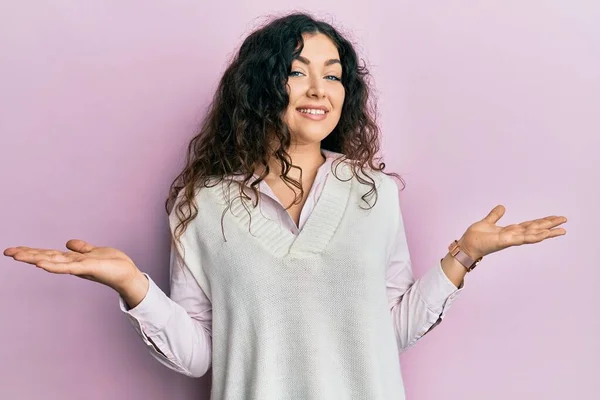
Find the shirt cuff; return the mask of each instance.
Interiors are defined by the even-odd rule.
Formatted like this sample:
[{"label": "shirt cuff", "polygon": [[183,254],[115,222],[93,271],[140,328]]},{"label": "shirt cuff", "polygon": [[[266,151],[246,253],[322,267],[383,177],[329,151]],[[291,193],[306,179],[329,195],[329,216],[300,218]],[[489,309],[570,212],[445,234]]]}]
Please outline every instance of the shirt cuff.
[{"label": "shirt cuff", "polygon": [[143,299],[136,307],[129,309],[123,298],[119,295],[119,304],[121,311],[127,314],[132,323],[147,335],[151,336],[164,329],[166,325],[171,317],[173,302],[155,283],[145,272],[144,274],[149,281],[149,288],[147,294]]},{"label": "shirt cuff", "polygon": [[439,261],[436,266],[427,271],[419,280],[419,286],[418,286],[421,296],[430,309],[435,313],[440,313],[451,304],[464,288],[464,281],[458,289],[449,279],[444,272],[441,265],[441,261]]}]

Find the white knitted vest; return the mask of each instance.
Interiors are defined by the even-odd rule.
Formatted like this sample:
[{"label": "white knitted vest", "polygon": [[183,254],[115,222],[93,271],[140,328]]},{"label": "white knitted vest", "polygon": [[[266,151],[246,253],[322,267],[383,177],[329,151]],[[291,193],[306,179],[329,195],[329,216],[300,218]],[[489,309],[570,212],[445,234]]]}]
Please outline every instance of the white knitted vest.
[{"label": "white knitted vest", "polygon": [[[197,191],[198,215],[188,226],[181,239],[185,251],[184,260],[212,303],[212,381],[211,400],[389,400],[404,399],[397,347],[385,288],[385,273],[393,239],[399,226],[398,188],[392,179],[381,173],[371,171],[369,175],[375,179],[378,193],[377,204],[371,209],[365,210],[367,204],[360,198],[371,188],[354,178],[344,181],[329,173],[319,200],[300,233],[296,236],[265,216],[247,200],[250,216],[239,199],[236,183],[232,184],[233,205],[224,215],[222,232],[221,218],[226,207],[227,188],[221,184]],[[350,177],[349,166],[342,164],[335,174],[345,179]],[[171,228],[176,223],[171,212]]]}]

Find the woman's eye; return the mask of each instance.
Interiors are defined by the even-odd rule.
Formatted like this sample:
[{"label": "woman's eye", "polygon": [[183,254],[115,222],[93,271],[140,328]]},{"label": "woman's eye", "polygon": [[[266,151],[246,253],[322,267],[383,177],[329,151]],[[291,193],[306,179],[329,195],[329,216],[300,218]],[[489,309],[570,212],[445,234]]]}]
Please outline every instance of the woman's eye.
[{"label": "woman's eye", "polygon": [[[335,81],[341,81],[341,78],[338,77],[334,75],[329,75],[325,76],[325,79]],[[298,71],[291,71],[289,74],[289,76],[295,76],[293,77],[305,75],[303,72]]]}]

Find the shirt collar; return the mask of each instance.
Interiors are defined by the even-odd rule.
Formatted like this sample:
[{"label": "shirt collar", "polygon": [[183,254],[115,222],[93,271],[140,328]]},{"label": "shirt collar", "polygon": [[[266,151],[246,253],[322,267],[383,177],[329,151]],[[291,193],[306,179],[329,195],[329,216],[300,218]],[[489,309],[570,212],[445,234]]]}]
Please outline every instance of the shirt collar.
[{"label": "shirt collar", "polygon": [[[322,178],[324,179],[331,171],[331,167],[333,162],[343,154],[331,151],[325,149],[321,149],[321,153],[325,156],[325,162],[318,168],[316,177],[315,181]],[[234,174],[230,176],[231,180],[242,182],[244,179],[244,175],[240,174]],[[250,180],[248,184],[250,184],[259,179],[259,175],[253,174],[253,179]]]}]

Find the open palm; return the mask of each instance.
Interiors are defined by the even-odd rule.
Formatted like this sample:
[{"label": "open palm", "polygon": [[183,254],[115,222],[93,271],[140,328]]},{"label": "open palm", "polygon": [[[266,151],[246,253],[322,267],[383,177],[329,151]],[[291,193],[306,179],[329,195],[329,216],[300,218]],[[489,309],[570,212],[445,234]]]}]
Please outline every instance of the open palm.
[{"label": "open palm", "polygon": [[69,274],[104,284],[113,288],[117,289],[136,276],[138,270],[131,258],[119,250],[108,247],[97,247],[81,240],[74,239],[67,242],[66,246],[70,251],[65,252],[51,249],[32,248],[23,246],[6,248],[3,255],[11,257],[15,260],[35,265],[51,273],[64,274]]},{"label": "open palm", "polygon": [[550,238],[565,235],[567,231],[563,228],[556,228],[560,225],[568,221],[564,216],[551,216],[527,221],[517,224],[512,224],[504,227],[495,225],[505,212],[505,207],[499,204],[483,219],[471,225],[460,240],[461,246],[472,258],[476,259],[512,246],[519,246],[525,244],[537,243]]}]

